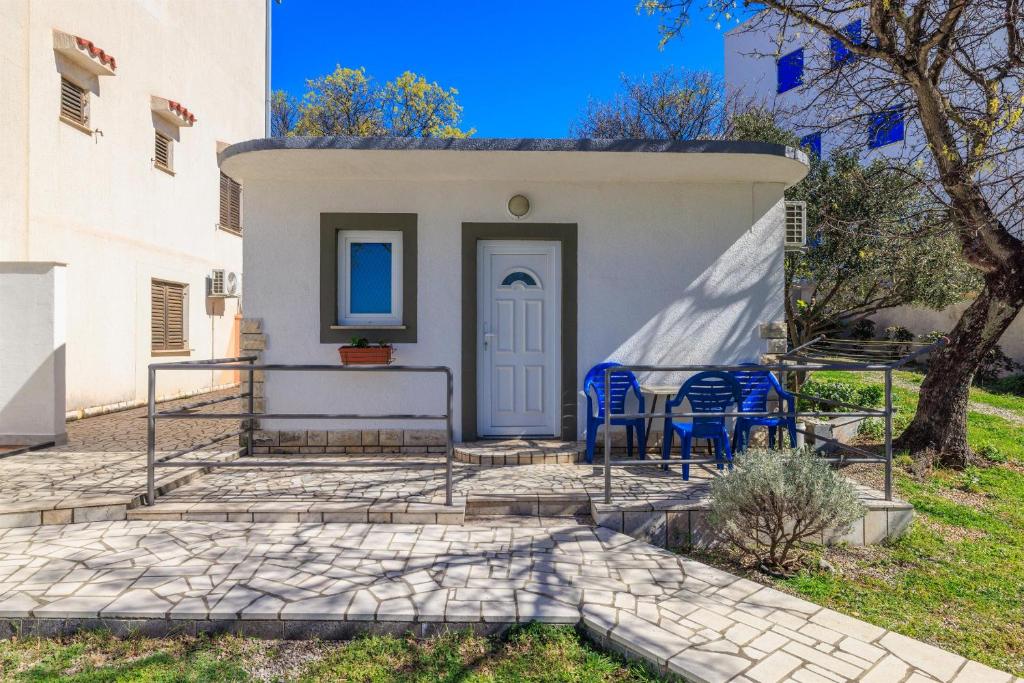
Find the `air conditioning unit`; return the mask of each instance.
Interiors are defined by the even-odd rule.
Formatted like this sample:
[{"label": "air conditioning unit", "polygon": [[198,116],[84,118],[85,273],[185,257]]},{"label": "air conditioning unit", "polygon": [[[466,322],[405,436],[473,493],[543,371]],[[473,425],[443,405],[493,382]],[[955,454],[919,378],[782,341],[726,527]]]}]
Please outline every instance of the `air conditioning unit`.
[{"label": "air conditioning unit", "polygon": [[237,272],[224,269],[213,269],[209,279],[209,296],[225,298],[236,297],[241,296],[241,274]]},{"label": "air conditioning unit", "polygon": [[806,201],[785,201],[785,239],[784,246],[787,251],[806,249]]}]

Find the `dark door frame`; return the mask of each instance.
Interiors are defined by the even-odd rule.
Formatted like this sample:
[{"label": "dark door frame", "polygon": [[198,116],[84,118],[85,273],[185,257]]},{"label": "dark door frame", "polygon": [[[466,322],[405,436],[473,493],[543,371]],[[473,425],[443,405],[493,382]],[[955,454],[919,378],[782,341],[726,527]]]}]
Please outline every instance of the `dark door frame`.
[{"label": "dark door frame", "polygon": [[577,437],[577,322],[578,226],[573,224],[511,223],[462,223],[462,366],[461,378],[462,408],[461,415],[462,437],[464,441],[478,439],[477,426],[477,380],[478,340],[477,243],[483,240],[520,240],[557,241],[561,243],[561,338],[560,437],[564,440],[575,441]]}]

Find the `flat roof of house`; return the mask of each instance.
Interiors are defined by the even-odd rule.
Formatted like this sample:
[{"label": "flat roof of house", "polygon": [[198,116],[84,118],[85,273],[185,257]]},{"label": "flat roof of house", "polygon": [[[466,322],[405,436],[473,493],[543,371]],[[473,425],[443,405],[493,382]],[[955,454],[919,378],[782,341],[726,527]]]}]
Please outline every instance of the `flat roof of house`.
[{"label": "flat roof of house", "polygon": [[442,139],[434,138],[326,136],[322,137],[281,137],[254,139],[229,146],[218,155],[222,170],[236,179],[296,177],[331,178],[429,179],[436,180],[529,178],[535,180],[620,181],[735,181],[797,183],[807,172],[806,153],[784,145],[758,142],[707,140],[489,138]]}]

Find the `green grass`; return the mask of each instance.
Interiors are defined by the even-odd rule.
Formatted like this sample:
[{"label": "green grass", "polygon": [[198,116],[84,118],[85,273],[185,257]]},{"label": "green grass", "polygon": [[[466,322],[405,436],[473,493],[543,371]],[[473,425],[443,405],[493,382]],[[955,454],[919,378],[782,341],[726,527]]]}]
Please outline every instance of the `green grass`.
[{"label": "green grass", "polygon": [[[969,395],[971,401],[1016,412],[1024,416],[1024,396],[1009,390],[999,390],[1001,382],[996,382],[993,386],[981,387],[972,385]],[[924,380],[924,374],[919,371],[895,371],[895,376],[903,381],[919,385]],[[1001,384],[1009,384],[1008,381]]]},{"label": "green grass", "polygon": [[[895,481],[898,496],[914,504],[918,516],[905,537],[880,547],[829,549],[828,557],[843,570],[839,573],[806,572],[778,584],[811,600],[912,637],[922,639],[1017,675],[1024,675],[1024,468],[1024,428],[996,416],[971,411],[968,416],[968,441],[975,450],[988,443],[1004,455],[1009,463],[983,467],[972,467],[963,472],[937,470],[923,482],[900,470]],[[894,388],[894,404],[898,411],[894,421],[897,433],[905,427],[917,406],[916,392]],[[854,373],[819,372],[816,378],[845,380],[858,385],[872,381]],[[1011,400],[1000,406],[1024,414],[1024,405],[1015,408]],[[984,390],[972,389],[972,399],[986,398]]]},{"label": "green grass", "polygon": [[16,682],[66,681],[77,683],[248,681],[257,678],[306,682],[357,681],[368,683],[457,681],[467,683],[533,681],[636,683],[661,680],[642,665],[627,663],[590,645],[573,627],[531,624],[512,629],[505,638],[485,638],[465,632],[450,632],[425,640],[387,636],[369,636],[342,643],[288,643],[232,637],[151,639],[138,637],[121,639],[99,632],[84,633],[71,638],[49,639],[28,638],[0,641],[0,680]]}]

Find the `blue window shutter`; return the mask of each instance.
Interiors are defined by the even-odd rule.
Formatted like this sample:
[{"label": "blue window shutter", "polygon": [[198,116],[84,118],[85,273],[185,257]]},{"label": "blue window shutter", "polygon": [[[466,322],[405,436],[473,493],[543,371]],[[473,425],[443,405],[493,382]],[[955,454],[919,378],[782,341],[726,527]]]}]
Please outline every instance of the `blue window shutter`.
[{"label": "blue window shutter", "polygon": [[869,148],[877,148],[903,140],[905,136],[904,115],[903,109],[899,107],[893,107],[873,115],[869,125],[869,135],[868,144]]},{"label": "blue window shutter", "polygon": [[[833,64],[838,65],[855,62],[858,57],[850,51],[841,41],[833,37],[830,42]],[[857,20],[844,27],[843,31],[852,43],[859,45],[863,42],[862,24],[861,20]]]},{"label": "blue window shutter", "polygon": [[355,242],[350,245],[350,311],[354,314],[387,314],[392,312],[392,245],[388,243]]},{"label": "blue window shutter", "polygon": [[802,137],[800,141],[800,146],[808,151],[811,156],[820,159],[822,151],[821,132],[814,132]]},{"label": "blue window shutter", "polygon": [[801,48],[779,58],[777,62],[777,92],[782,93],[797,87],[803,84],[803,75],[804,57],[803,48]]}]

